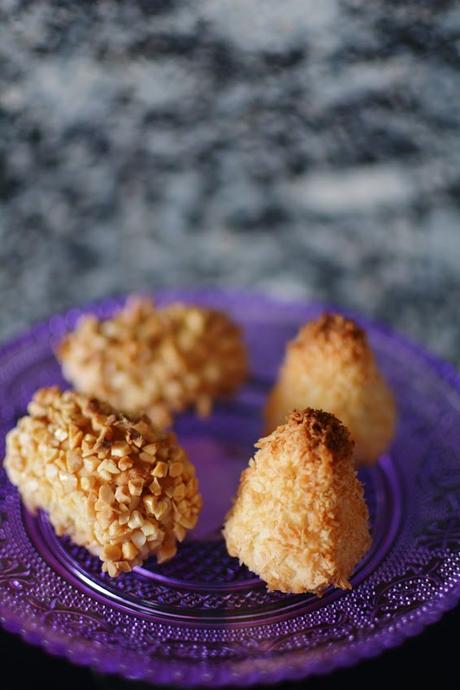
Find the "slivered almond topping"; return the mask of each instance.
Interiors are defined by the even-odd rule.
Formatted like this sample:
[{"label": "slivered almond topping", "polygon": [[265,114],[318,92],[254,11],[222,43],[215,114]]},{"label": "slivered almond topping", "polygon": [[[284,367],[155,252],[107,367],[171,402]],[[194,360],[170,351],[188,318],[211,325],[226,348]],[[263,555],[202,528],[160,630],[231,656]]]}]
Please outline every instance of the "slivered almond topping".
[{"label": "slivered almond topping", "polygon": [[[71,391],[61,392],[57,387],[38,390],[28,408],[28,413],[7,436],[5,468],[11,481],[17,486],[27,507],[32,510],[39,508],[46,509],[57,534],[69,533],[75,542],[86,547],[103,561],[101,569],[112,577],[131,570],[153,554],[162,562],[176,553],[176,542],[185,537],[185,529],[195,524],[201,508],[201,498],[195,483],[193,493],[188,493],[194,470],[173,434],[160,431],[145,417],[135,422],[115,412],[109,405]],[[147,463],[141,457],[143,452],[153,460]],[[178,500],[180,510],[174,505]],[[168,497],[173,496],[174,504]]]},{"label": "slivered almond topping", "polygon": [[[247,355],[239,327],[223,312],[198,306],[175,304],[157,309],[150,299],[130,299],[126,305],[110,319],[101,320],[89,315],[82,318],[75,329],[62,340],[57,353],[66,376],[78,390],[105,400],[131,416],[146,412],[153,422],[160,426],[169,426],[175,414],[193,406],[200,415],[209,415],[214,399],[232,394],[247,376]],[[134,427],[126,441],[140,449],[157,441],[143,420]],[[111,419],[106,425],[103,417],[98,417],[97,422],[102,433],[99,443],[107,439],[105,427],[112,427]],[[122,451],[115,447],[115,454]]]},{"label": "slivered almond topping", "polygon": [[161,478],[166,477],[166,476],[168,472],[168,466],[166,462],[161,461],[159,462],[158,462],[154,468],[151,473],[153,477]]}]

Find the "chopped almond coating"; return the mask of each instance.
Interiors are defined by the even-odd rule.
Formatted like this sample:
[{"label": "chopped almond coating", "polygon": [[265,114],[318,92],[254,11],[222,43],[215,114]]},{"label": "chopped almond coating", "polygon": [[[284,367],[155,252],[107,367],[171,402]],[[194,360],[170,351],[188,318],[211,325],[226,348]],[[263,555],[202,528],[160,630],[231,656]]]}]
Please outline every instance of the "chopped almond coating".
[{"label": "chopped almond coating", "polygon": [[[109,405],[71,391],[62,392],[55,387],[38,390],[28,407],[28,413],[7,436],[5,468],[11,481],[17,486],[27,508],[32,511],[41,508],[47,511],[57,534],[68,534],[75,543],[84,546],[103,561],[102,569],[114,578],[121,572],[128,572],[154,554],[160,563],[176,554],[176,542],[184,538],[186,530],[195,527],[202,503],[194,468],[173,434],[157,430],[146,417],[131,420],[115,412]],[[143,459],[143,450],[149,446],[149,461]],[[163,468],[160,475],[154,473],[159,465]],[[150,488],[154,481],[155,491]]]},{"label": "chopped almond coating", "polygon": [[355,442],[355,456],[358,464],[370,464],[375,462],[391,441],[394,434],[396,419],[396,410],[394,398],[379,370],[365,333],[356,323],[337,314],[324,313],[321,317],[306,324],[300,331],[296,338],[288,344],[285,358],[278,379],[268,399],[265,412],[267,434],[285,421],[290,411],[296,408],[310,407],[329,411],[339,418],[348,428]]},{"label": "chopped almond coating", "polygon": [[192,406],[203,416],[209,414],[214,398],[231,395],[241,384],[247,376],[247,356],[239,328],[222,312],[195,306],[174,304],[157,310],[147,298],[130,300],[113,318],[102,321],[91,315],[83,316],[74,331],[66,336],[60,344],[57,354],[63,366],[64,375],[82,392],[106,401],[129,415],[147,414],[157,426],[165,427],[170,424],[174,414]]},{"label": "chopped almond coating", "polygon": [[370,546],[367,509],[364,499],[362,486],[356,476],[353,460],[353,443],[347,430],[334,416],[324,412],[307,409],[292,412],[286,424],[278,427],[271,435],[260,440],[255,446],[260,449],[242,474],[238,491],[232,508],[227,516],[224,533],[229,554],[236,557],[267,583],[269,589],[290,593],[311,592],[320,595],[329,585],[350,589],[349,578],[354,568]]}]

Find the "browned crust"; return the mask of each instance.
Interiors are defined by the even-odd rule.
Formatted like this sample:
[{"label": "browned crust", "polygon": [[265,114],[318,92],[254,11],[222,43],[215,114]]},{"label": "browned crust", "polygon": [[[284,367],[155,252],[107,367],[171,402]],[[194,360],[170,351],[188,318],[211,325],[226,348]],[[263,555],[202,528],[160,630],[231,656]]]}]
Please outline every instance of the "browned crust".
[{"label": "browned crust", "polygon": [[366,333],[356,322],[338,313],[324,312],[320,317],[309,322],[302,327],[297,336],[288,346],[294,348],[303,348],[314,343],[321,347],[325,347],[331,354],[335,353],[341,356],[347,355],[359,362],[365,353],[369,352],[369,347]]},{"label": "browned crust", "polygon": [[322,446],[339,458],[352,454],[354,444],[348,431],[344,425],[333,415],[327,412],[310,408],[304,410],[293,410],[290,414],[287,420],[287,424],[291,426],[300,425],[305,429],[306,436],[310,443],[313,447]]}]

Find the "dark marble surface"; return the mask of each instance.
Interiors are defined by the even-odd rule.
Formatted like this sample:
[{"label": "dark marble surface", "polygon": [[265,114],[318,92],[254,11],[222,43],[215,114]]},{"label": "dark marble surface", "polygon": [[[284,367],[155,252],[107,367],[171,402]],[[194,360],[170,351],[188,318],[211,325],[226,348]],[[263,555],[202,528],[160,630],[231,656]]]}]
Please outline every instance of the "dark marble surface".
[{"label": "dark marble surface", "polygon": [[0,339],[57,309],[110,293],[164,285],[215,284],[243,286],[340,303],[380,317],[459,365],[460,231],[460,5],[456,1],[342,0],[203,0],[194,3],[169,0],[104,1],[2,0],[0,10]]},{"label": "dark marble surface", "polygon": [[[206,0],[183,2],[176,0],[1,0],[0,11],[0,340],[53,311],[109,294],[165,286],[194,284],[245,287],[336,303],[382,318],[459,366],[460,360],[460,4],[454,0]],[[335,676],[335,683],[363,687],[378,676],[391,683],[400,662],[416,681],[441,666],[447,679],[455,677],[455,661],[448,644],[459,624],[458,611],[403,649]],[[0,645],[18,680],[6,688],[23,687],[24,673],[32,672],[50,687],[119,687],[108,681],[49,658],[2,633]],[[325,679],[315,687],[330,687]]]}]

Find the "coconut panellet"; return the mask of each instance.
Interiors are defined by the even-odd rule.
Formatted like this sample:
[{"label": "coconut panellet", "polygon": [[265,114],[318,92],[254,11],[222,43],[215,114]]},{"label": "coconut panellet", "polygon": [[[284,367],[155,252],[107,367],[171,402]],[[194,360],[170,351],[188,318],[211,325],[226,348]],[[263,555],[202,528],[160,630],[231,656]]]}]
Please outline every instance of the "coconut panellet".
[{"label": "coconut panellet", "polygon": [[292,411],[286,424],[279,426],[271,435],[260,440],[256,445],[259,450],[242,474],[237,494],[224,526],[224,534],[229,554],[236,557],[267,583],[269,589],[290,593],[312,592],[319,595],[329,586],[350,588],[349,579],[354,568],[371,545],[368,523],[368,511],[364,499],[363,488],[356,475],[353,459],[353,443],[347,429],[332,415],[320,410]]},{"label": "coconut panellet", "polygon": [[175,556],[177,544],[196,523],[202,505],[194,468],[173,434],[160,431],[145,416],[134,421],[114,411],[109,405],[71,391],[62,392],[54,387],[38,390],[28,407],[28,412],[7,435],[5,469],[12,483],[16,485],[27,508],[32,511],[40,508],[46,510],[57,534],[70,536],[74,542],[85,547],[103,561],[102,570],[113,576],[130,571],[153,554],[160,563]]},{"label": "coconut panellet", "polygon": [[131,298],[124,307],[110,319],[100,320],[90,314],[82,317],[76,328],[63,339],[57,351],[65,376],[79,391],[106,401],[128,415],[147,414],[157,426],[167,427],[175,414],[193,406],[201,416],[208,415],[214,399],[232,395],[247,376],[247,355],[239,327],[225,314],[216,310],[184,304],[171,304],[158,310],[148,298]]},{"label": "coconut panellet", "polygon": [[355,443],[355,457],[358,464],[370,464],[375,462],[391,441],[394,434],[396,419],[396,410],[394,398],[379,370],[365,333],[355,322],[340,315],[325,313],[321,317],[306,324],[300,331],[295,339],[288,344],[284,362],[277,381],[269,396],[265,409],[266,433],[270,432],[283,422],[292,409],[310,407],[329,411],[339,418],[349,430]]}]

